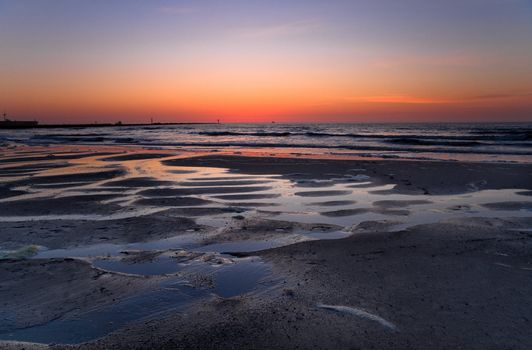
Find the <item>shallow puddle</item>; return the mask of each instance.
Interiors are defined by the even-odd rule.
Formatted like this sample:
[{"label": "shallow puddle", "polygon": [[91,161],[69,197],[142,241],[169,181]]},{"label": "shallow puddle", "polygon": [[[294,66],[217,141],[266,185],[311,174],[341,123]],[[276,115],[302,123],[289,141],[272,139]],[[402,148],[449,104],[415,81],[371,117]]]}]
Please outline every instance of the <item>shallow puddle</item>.
[{"label": "shallow puddle", "polygon": [[[257,258],[235,259],[226,264],[212,265],[206,262],[200,262],[194,261],[188,265],[182,266],[168,257],[164,257],[151,262],[130,264],[112,260],[97,260],[93,262],[95,266],[108,270],[141,275],[158,275],[162,273],[186,272],[187,276],[196,276],[204,282],[199,286],[192,285],[188,282],[187,277],[177,276],[166,279],[155,289],[149,292],[136,295],[102,307],[97,307],[92,311],[79,314],[69,315],[49,322],[45,324],[22,329],[11,330],[0,334],[0,339],[45,343],[81,343],[101,337],[120,328],[129,323],[133,322],[146,321],[152,318],[163,317],[165,313],[181,311],[196,302],[217,296],[227,298],[264,289],[274,285],[275,281],[271,279],[267,279],[271,274],[269,266]],[[10,328],[10,322],[5,323],[9,318],[3,316],[0,325],[0,330]]]}]

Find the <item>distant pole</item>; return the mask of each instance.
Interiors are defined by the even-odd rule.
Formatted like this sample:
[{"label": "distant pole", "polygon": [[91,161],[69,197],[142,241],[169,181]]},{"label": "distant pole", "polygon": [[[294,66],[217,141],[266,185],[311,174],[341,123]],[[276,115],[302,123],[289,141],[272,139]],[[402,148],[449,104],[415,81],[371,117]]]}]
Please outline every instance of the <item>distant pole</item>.
[{"label": "distant pole", "polygon": [[151,124],[153,124],[153,117],[150,118]]},{"label": "distant pole", "polygon": [[217,123],[220,124],[220,119],[217,119]]}]

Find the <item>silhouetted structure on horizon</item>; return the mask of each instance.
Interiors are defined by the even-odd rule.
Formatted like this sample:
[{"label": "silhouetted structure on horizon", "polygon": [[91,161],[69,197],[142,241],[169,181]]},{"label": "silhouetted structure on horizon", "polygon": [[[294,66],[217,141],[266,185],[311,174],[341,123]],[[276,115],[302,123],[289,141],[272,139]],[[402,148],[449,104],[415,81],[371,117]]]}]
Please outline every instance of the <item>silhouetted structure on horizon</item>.
[{"label": "silhouetted structure on horizon", "polygon": [[34,127],[38,125],[38,121],[21,121],[11,120],[7,118],[7,114],[3,112],[3,120],[0,121],[0,128],[27,128]]}]

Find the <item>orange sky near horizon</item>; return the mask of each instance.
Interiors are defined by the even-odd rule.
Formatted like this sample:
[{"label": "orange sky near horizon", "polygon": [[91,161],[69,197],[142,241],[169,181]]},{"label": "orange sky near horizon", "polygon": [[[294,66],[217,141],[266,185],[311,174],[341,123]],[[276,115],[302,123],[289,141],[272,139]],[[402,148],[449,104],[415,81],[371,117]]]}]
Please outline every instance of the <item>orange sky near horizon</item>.
[{"label": "orange sky near horizon", "polygon": [[[414,0],[405,2],[411,9],[419,9],[419,17],[393,12],[390,1],[360,2],[339,1],[329,8],[324,3],[251,5],[238,1],[223,6],[215,1],[184,2],[155,2],[153,6],[112,1],[101,15],[103,3],[83,4],[83,9],[59,0],[44,11],[38,1],[0,2],[0,83],[0,108],[15,119],[36,119],[47,123],[148,122],[151,118],[159,122],[210,122],[220,119],[224,122],[319,122],[532,121],[532,24],[530,7],[520,0],[509,3],[490,0],[484,4],[471,0],[433,7]],[[461,12],[478,10],[480,17],[472,20]],[[88,18],[87,23],[79,18],[82,14]],[[255,16],[253,21],[243,20]]]}]

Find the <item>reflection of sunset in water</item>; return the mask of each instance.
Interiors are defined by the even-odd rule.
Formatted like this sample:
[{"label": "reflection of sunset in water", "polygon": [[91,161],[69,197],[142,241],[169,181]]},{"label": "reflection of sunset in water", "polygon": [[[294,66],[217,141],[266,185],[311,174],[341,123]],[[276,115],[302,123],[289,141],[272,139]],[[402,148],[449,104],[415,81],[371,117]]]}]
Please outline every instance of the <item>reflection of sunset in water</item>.
[{"label": "reflection of sunset in water", "polygon": [[[327,174],[327,168],[323,168],[325,179],[315,179],[296,173],[286,176],[275,174],[273,164],[277,158],[291,158],[294,164],[309,159],[319,159],[372,160],[354,155],[306,153],[295,153],[291,150],[264,149],[259,151],[247,150],[229,150],[213,152],[190,152],[170,150],[150,150],[119,147],[97,148],[85,146],[77,147],[60,146],[51,148],[39,148],[41,152],[66,156],[79,154],[79,158],[60,160],[58,168],[38,170],[32,174],[28,185],[18,187],[30,193],[1,200],[7,202],[30,199],[95,194],[120,194],[117,198],[106,199],[101,203],[116,203],[121,206],[104,216],[90,215],[85,217],[97,220],[141,216],[165,211],[171,208],[198,208],[198,215],[192,210],[183,212],[198,218],[198,223],[223,227],[237,213],[269,217],[277,220],[310,223],[317,222],[348,227],[364,221],[388,219],[403,227],[453,218],[458,214],[449,208],[462,207],[468,211],[460,211],[459,215],[475,216],[528,215],[526,211],[521,213],[510,211],[493,210],[482,206],[483,202],[518,201],[523,199],[518,190],[488,191],[445,196],[391,194],[394,184],[372,183],[371,176],[363,167],[344,174]],[[255,174],[215,167],[172,166],[168,161],[193,157],[209,156],[215,159],[226,155],[272,157],[272,173]],[[403,206],[380,207],[376,204],[383,202],[407,203]],[[22,174],[9,181],[27,181],[29,177]],[[16,221],[23,218],[14,216],[0,219],[6,221]],[[50,165],[46,156],[42,160],[44,168]],[[91,174],[102,174],[102,178],[90,179]],[[17,166],[30,165],[21,159]],[[205,216],[202,211],[213,209],[211,214]],[[17,152],[26,152],[24,147]],[[79,179],[70,176],[79,174]],[[65,214],[64,219],[73,217]],[[411,201],[415,206],[408,207]],[[75,215],[80,219],[85,216]]]}]

